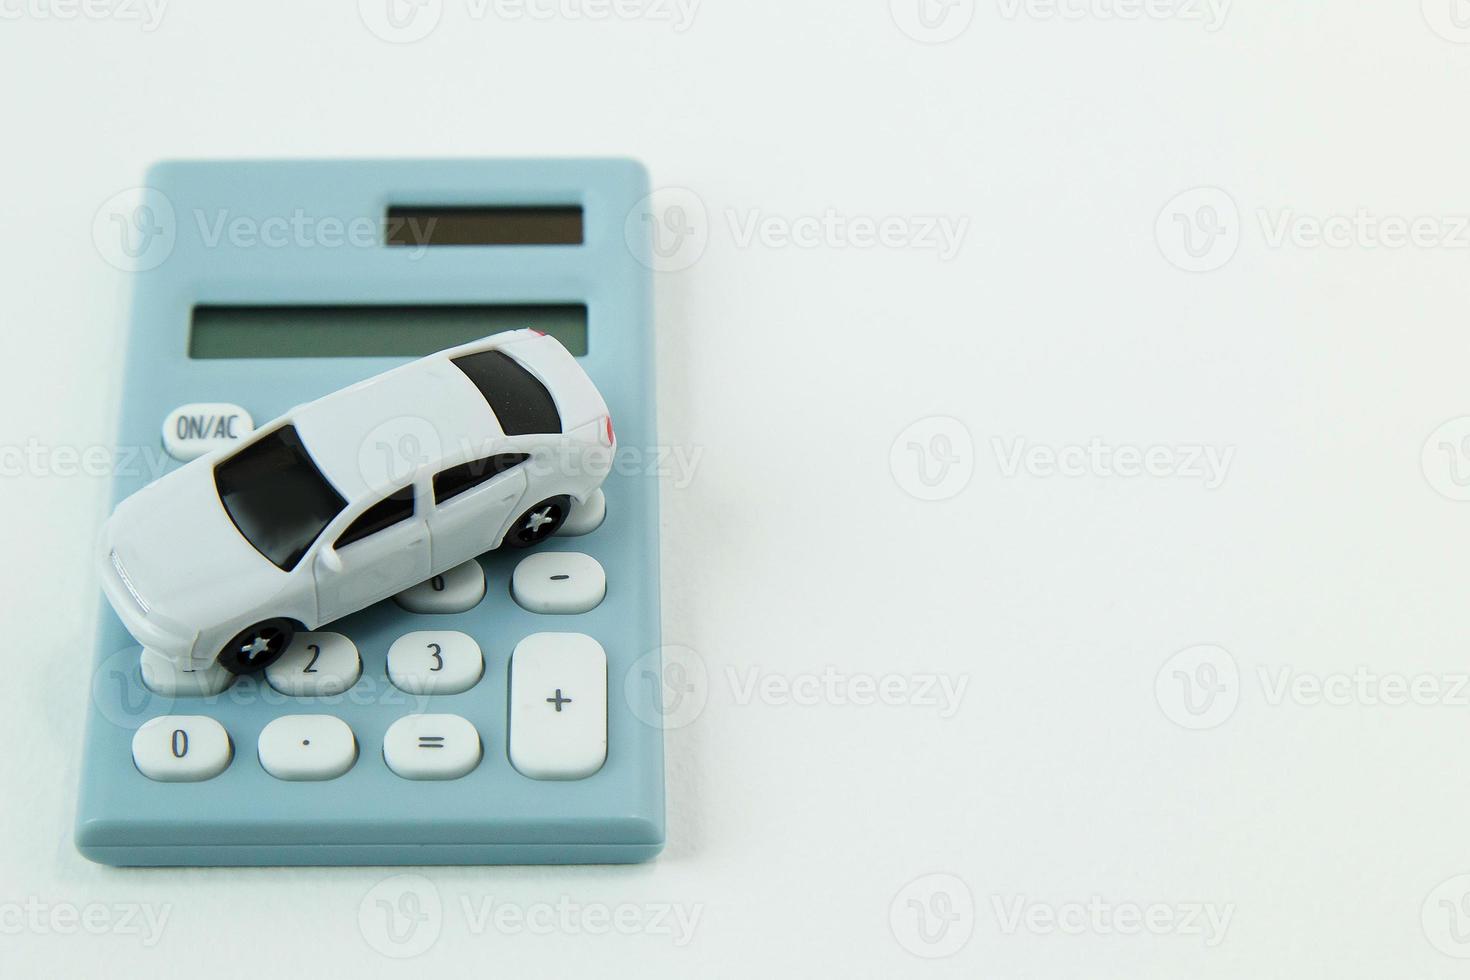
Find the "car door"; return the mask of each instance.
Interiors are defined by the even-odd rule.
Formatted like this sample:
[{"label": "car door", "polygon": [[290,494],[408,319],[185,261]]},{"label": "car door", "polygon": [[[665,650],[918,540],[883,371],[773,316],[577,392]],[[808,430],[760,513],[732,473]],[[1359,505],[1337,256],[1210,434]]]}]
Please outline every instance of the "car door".
[{"label": "car door", "polygon": [[434,569],[442,571],[498,546],[503,527],[517,514],[528,483],[526,465],[529,458],[525,453],[498,453],[446,469],[435,475],[432,482],[434,504],[428,515]]},{"label": "car door", "polygon": [[422,507],[418,505],[414,486],[410,485],[392,493],[366,508],[329,542],[336,553],[336,562],[319,552],[313,565],[320,617],[323,623],[342,617],[431,577],[428,527]]}]

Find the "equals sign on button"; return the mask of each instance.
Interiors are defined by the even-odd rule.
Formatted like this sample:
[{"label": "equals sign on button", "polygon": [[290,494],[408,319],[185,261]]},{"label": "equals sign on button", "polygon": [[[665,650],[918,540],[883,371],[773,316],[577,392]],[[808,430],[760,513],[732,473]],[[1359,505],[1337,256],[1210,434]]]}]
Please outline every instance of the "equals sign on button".
[{"label": "equals sign on button", "polygon": [[444,736],[424,736],[422,735],[418,737],[418,748],[443,748]]}]

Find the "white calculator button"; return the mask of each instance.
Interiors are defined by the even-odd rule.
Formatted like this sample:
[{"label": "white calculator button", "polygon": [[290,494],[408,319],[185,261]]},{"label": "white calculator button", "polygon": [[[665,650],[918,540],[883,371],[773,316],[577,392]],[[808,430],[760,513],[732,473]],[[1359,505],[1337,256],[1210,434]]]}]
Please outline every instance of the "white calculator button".
[{"label": "white calculator button", "polygon": [[449,714],[408,715],[393,723],[384,736],[384,759],[389,768],[400,777],[417,780],[457,779],[472,771],[479,763],[482,753],[479,734],[472,724],[460,716]]},{"label": "white calculator button", "polygon": [[355,762],[357,754],[356,740],[350,727],[340,719],[329,715],[290,715],[273,719],[261,732],[258,742],[258,754],[261,765],[269,774],[279,779],[296,781],[333,779],[348,771]]},{"label": "white calculator button", "polygon": [[387,657],[388,677],[397,688],[416,695],[443,695],[460,693],[473,687],[482,676],[484,667],[482,652],[476,641],[465,633],[453,631],[416,631],[401,636],[390,646]]},{"label": "white calculator button", "polygon": [[591,775],[603,766],[607,750],[607,672],[605,651],[597,641],[586,634],[545,632],[526,637],[514,649],[511,660],[509,744],[509,758],[516,770],[533,779],[580,779]]},{"label": "white calculator button", "polygon": [[357,648],[347,636],[332,632],[303,631],[295,633],[285,653],[266,669],[266,677],[271,687],[283,694],[295,697],[329,696],[342,693],[354,685],[360,677],[362,668]]},{"label": "white calculator button", "polygon": [[167,453],[174,458],[185,461],[191,460],[218,448],[238,443],[254,431],[253,421],[249,413],[240,406],[228,403],[188,403],[175,408],[165,419],[162,432],[164,446]]},{"label": "white calculator button", "polygon": [[606,591],[606,577],[602,566],[591,556],[574,552],[539,552],[521,560],[512,574],[512,594],[518,604],[531,612],[547,614],[574,614],[586,612],[596,607],[604,598]]},{"label": "white calculator button", "polygon": [[412,613],[429,614],[441,614],[462,612],[474,608],[483,598],[486,591],[484,572],[478,561],[472,559],[398,594],[395,599],[402,608]]},{"label": "white calculator button", "polygon": [[234,682],[236,676],[216,663],[194,669],[179,667],[176,663],[157,651],[145,648],[140,657],[141,673],[144,684],[151,691],[164,697],[208,697],[221,693]]},{"label": "white calculator button", "polygon": [[556,533],[560,536],[581,536],[597,529],[602,523],[606,515],[606,504],[604,492],[599,488],[592,493],[585,502],[573,506],[571,512]]},{"label": "white calculator button", "polygon": [[226,731],[218,721],[204,716],[173,715],[156,717],[144,723],[136,732],[132,741],[132,755],[138,770],[149,779],[168,782],[189,782],[207,780],[216,776],[228,766],[232,757],[231,741]]}]

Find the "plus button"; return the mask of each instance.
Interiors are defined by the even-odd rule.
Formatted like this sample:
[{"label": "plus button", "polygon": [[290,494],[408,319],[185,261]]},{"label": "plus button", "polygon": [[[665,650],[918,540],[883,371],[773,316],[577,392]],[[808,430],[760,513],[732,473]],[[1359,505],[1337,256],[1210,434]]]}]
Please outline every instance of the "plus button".
[{"label": "plus button", "polygon": [[555,705],[555,709],[559,714],[562,710],[562,704],[571,703],[572,699],[563,696],[560,687],[555,691],[555,697],[545,699],[547,703],[551,703]]}]

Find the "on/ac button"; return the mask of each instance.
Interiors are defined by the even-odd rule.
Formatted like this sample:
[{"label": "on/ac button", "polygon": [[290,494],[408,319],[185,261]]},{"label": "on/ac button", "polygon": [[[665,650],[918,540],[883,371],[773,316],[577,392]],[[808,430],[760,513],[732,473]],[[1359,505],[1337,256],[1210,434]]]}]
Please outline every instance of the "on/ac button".
[{"label": "on/ac button", "polygon": [[254,425],[250,414],[241,406],[229,403],[188,403],[175,408],[165,419],[162,430],[164,448],[169,455],[182,461],[192,460],[218,448],[235,444],[253,433]]}]

